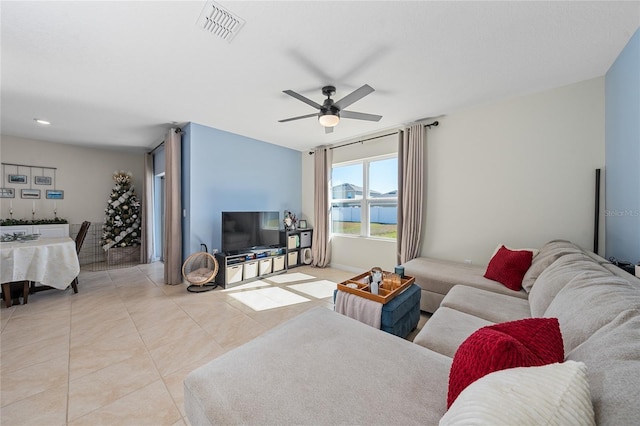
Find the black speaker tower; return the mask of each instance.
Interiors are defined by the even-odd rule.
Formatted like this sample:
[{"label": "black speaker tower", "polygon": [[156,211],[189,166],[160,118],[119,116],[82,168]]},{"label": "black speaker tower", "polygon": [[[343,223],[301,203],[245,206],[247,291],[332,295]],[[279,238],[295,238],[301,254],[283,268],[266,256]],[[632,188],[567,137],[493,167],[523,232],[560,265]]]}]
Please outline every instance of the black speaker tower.
[{"label": "black speaker tower", "polygon": [[598,254],[599,236],[599,225],[600,203],[600,183],[601,169],[595,169],[595,194],[594,229],[594,241],[593,252]]}]

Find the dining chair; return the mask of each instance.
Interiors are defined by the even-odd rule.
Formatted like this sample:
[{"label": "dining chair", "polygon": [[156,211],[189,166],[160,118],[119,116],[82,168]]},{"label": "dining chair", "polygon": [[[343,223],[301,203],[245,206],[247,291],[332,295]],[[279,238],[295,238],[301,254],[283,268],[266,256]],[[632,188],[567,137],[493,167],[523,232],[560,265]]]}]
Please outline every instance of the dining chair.
[{"label": "dining chair", "polygon": [[[18,282],[7,282],[1,284],[2,293],[2,297],[5,302],[6,307],[11,307],[13,303],[12,297],[12,293],[11,288],[12,288],[12,284],[17,285],[19,284],[23,286],[23,304],[27,304],[28,300],[30,281],[20,281]],[[20,298],[16,297],[17,302],[19,305],[19,299]]]},{"label": "dining chair", "polygon": [[[76,246],[76,252],[79,257],[80,252],[89,228],[92,223],[88,221],[84,221],[82,224],[80,229],[77,235],[75,240]],[[78,280],[78,276],[72,281],[71,285],[73,289],[74,293],[78,293],[78,286],[77,288]]]}]

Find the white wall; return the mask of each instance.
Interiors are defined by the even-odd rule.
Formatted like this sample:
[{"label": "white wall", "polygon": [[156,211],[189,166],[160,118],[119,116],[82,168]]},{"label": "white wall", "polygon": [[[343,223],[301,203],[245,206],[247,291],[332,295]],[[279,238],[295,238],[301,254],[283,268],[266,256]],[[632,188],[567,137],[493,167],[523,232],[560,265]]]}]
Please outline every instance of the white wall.
[{"label": "white wall", "polygon": [[[127,170],[133,173],[136,195],[141,198],[143,170],[144,171],[143,154],[88,148],[71,145],[39,141],[2,135],[0,150],[1,162],[51,167],[56,167],[56,189],[64,190],[64,200],[56,200],[58,217],[65,218],[72,224],[78,224],[85,220],[98,223],[104,221],[104,210],[113,185],[112,175],[115,170]],[[20,199],[20,188],[29,188],[29,184],[24,185],[8,184],[6,174],[14,173],[16,169],[6,166],[2,187],[16,187],[16,198],[12,199],[15,219],[31,219],[32,200]],[[49,219],[54,217],[53,210],[54,201],[46,199],[45,190],[54,187],[33,185],[32,189],[41,189],[42,193],[41,199],[36,200],[36,219]],[[0,216],[5,219],[9,217],[9,199],[0,199]],[[28,169],[21,168],[21,174],[28,173]]]},{"label": "white wall", "polygon": [[[595,169],[604,167],[604,78],[598,78],[543,92],[479,106],[438,118],[440,126],[427,130],[427,181],[425,187],[426,203],[422,255],[461,261],[468,259],[477,264],[486,265],[497,244],[502,243],[515,247],[540,247],[549,240],[561,238],[570,240],[589,250],[593,244],[593,214]],[[395,262],[395,243],[379,245],[377,241],[354,238],[335,237],[332,244],[332,265],[356,270],[378,265],[389,269]],[[311,216],[313,211],[313,158],[303,157],[303,211]],[[352,150],[363,156],[376,155],[379,148],[374,141],[334,150],[334,162],[345,160],[340,157]],[[601,234],[601,248],[605,241]]]},{"label": "white wall", "polygon": [[551,90],[483,106],[452,114],[439,120],[442,126],[428,132],[428,153],[426,226],[422,255],[455,260],[469,259],[478,264],[487,264],[494,249],[501,242],[514,247],[539,247],[551,239],[567,239],[587,249],[593,246],[594,187],[595,169],[604,166],[604,78],[599,78]]}]

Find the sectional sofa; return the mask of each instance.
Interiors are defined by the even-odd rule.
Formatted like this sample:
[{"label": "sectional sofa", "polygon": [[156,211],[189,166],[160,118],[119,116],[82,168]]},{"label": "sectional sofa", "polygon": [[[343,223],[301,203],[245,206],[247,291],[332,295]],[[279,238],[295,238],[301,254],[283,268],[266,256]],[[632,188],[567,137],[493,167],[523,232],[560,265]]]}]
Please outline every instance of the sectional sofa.
[{"label": "sectional sofa", "polygon": [[[522,291],[509,290],[497,282],[474,285],[475,276],[465,281],[466,271],[459,275],[460,284],[451,286],[429,320],[412,342],[372,328],[324,308],[317,308],[300,315],[193,371],[185,380],[185,410],[192,425],[229,424],[467,424],[472,421],[478,424],[577,424],[636,425],[640,416],[640,281],[600,257],[566,241],[554,241],[544,245],[532,260],[522,279]],[[522,351],[523,357],[509,356],[509,361],[560,357],[554,362],[540,362],[495,369],[470,381],[451,402],[452,378],[477,373],[459,368],[493,363],[487,344],[493,345],[497,358],[515,348]],[[486,335],[500,335],[500,346]],[[516,333],[503,332],[516,323]],[[543,338],[547,329],[554,329],[549,339]],[[554,348],[530,348],[526,345],[542,346],[548,344]],[[478,351],[469,342],[482,343]],[[527,331],[532,322],[538,327]]]}]

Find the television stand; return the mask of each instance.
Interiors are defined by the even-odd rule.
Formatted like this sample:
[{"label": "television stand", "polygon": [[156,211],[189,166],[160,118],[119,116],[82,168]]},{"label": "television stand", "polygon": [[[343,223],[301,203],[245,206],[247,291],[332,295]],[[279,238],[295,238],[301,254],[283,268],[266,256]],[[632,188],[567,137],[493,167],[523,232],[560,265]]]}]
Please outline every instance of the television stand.
[{"label": "television stand", "polygon": [[311,261],[307,258],[311,256],[311,250],[313,235],[313,229],[307,228],[308,229],[285,230],[280,232],[280,243],[286,250],[286,270],[311,263]]},{"label": "television stand", "polygon": [[215,280],[217,284],[227,289],[249,282],[286,272],[286,251],[285,247],[278,247],[250,248],[233,252],[221,253],[216,253],[215,256],[220,268]]}]

